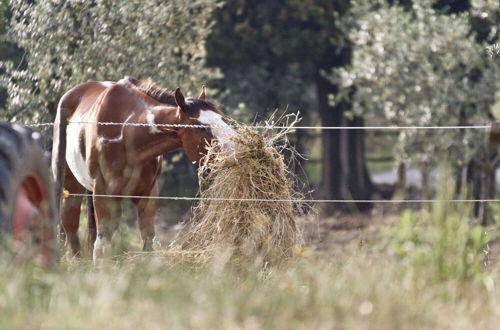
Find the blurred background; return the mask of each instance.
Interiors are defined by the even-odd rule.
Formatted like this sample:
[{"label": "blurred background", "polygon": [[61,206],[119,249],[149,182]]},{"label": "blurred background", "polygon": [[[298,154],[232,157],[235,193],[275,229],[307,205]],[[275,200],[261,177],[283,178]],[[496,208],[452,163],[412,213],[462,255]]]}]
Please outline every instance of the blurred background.
[{"label": "blurred background", "polygon": [[[28,124],[50,122],[54,119],[58,100],[72,86],[88,80],[118,80],[126,76],[154,79],[160,86],[172,89],[179,87],[189,96],[197,96],[203,84],[207,86],[209,100],[218,104],[228,116],[249,124],[268,118],[273,113],[300,113],[303,126],[416,126],[487,125],[500,116],[500,47],[500,2],[496,0],[234,0],[230,1],[202,0],[67,0],[0,0],[0,119]],[[317,130],[296,130],[290,137],[291,143],[304,157],[296,162],[295,170],[305,191],[312,191],[313,198],[370,200],[431,197],[433,193],[436,169],[442,161],[451,165],[457,195],[465,189],[471,198],[486,199],[495,197],[496,171],[500,158],[497,148],[488,145],[486,129],[418,130]],[[196,170],[180,151],[166,155],[161,194],[165,196],[195,196],[197,189]],[[162,203],[167,223],[182,220],[191,204],[176,201]],[[321,210],[326,217],[338,211],[352,212],[367,211],[373,208],[373,203],[325,205]],[[474,213],[484,223],[494,220],[486,204],[477,203]],[[43,127],[47,148],[51,149],[51,127]]]}]

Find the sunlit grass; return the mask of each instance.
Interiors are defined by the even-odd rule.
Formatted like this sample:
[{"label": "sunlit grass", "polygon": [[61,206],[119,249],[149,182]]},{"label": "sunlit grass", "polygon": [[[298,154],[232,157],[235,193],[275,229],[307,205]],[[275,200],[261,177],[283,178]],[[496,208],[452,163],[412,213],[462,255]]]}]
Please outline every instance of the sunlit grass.
[{"label": "sunlit grass", "polygon": [[450,281],[434,284],[413,281],[409,272],[389,258],[367,258],[362,251],[337,261],[317,260],[302,260],[284,269],[246,272],[227,268],[208,267],[195,269],[181,265],[170,265],[162,258],[150,257],[131,260],[121,259],[96,268],[87,262],[67,263],[50,272],[28,267],[18,269],[3,264],[0,276],[0,315],[3,329],[68,329],[95,328],[118,329],[141,328],[228,328],[262,328],[303,329],[340,327],[357,329],[362,328],[428,328],[477,328],[478,324],[493,326],[500,315],[497,307],[500,297],[496,291],[488,292],[482,283]]},{"label": "sunlit grass", "polygon": [[[434,272],[425,270],[433,266],[423,264],[409,256],[398,256],[396,248],[400,242],[392,236],[395,231],[385,235],[391,244],[384,240],[379,243],[347,246],[336,258],[319,257],[313,253],[308,253],[285,266],[275,269],[242,269],[215,261],[211,264],[195,267],[158,254],[122,254],[95,267],[90,261],[64,258],[54,269],[47,271],[28,264],[22,267],[9,264],[6,258],[0,258],[0,311],[1,329],[121,329],[144,328],[156,329],[185,328],[222,329],[267,329],[271,328],[292,329],[346,328],[354,329],[441,328],[493,328],[500,317],[500,295],[495,286],[498,276],[498,268],[480,270],[481,277],[467,278],[453,276],[436,280]],[[399,223],[390,228],[402,230]],[[424,249],[431,257],[434,251]]]}]

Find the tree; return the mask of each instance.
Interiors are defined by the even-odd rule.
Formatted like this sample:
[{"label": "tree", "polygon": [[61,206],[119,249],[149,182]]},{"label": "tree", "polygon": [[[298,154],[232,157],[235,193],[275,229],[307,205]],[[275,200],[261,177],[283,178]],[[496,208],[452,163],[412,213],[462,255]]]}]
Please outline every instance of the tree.
[{"label": "tree", "polygon": [[[332,106],[329,102],[329,95],[337,93],[338,87],[322,74],[336,67],[341,67],[350,63],[350,44],[342,30],[338,25],[340,16],[347,11],[350,1],[309,1],[287,0],[263,2],[255,0],[226,2],[224,6],[215,11],[216,24],[207,42],[208,63],[220,69],[224,76],[224,81],[220,82],[220,87],[227,91],[224,96],[228,104],[235,106],[243,103],[258,113],[265,112],[266,108],[273,110],[278,107],[284,108],[288,106],[293,110],[301,109],[306,121],[318,116],[322,126],[355,126],[364,124],[362,117],[346,118],[345,113],[350,106],[347,102]],[[364,155],[364,140],[362,131],[325,130],[321,133],[322,145],[322,178],[321,197],[335,199],[353,198],[362,199],[369,199],[372,191],[372,186],[366,169]],[[299,142],[304,138],[298,135]],[[358,207],[366,208],[366,204]]]},{"label": "tree", "polygon": [[9,95],[6,111],[1,114],[4,119],[16,120],[28,118],[34,122],[53,117],[59,97],[71,87],[86,80],[117,80],[129,75],[142,78],[149,77],[170,88],[181,86],[186,90],[198,90],[205,81],[215,73],[205,68],[205,39],[210,30],[209,18],[216,2],[208,0],[176,0],[167,2],[158,0],[96,0],[86,1],[72,0],[66,1],[46,0],[31,4],[22,0],[10,0],[12,19],[8,37],[24,50],[25,68],[8,62],[2,64],[6,72],[1,78],[2,85],[6,87]]},{"label": "tree", "polygon": [[[17,66],[22,55],[19,48],[13,43],[8,41],[5,37],[5,34],[8,28],[9,24],[10,13],[8,9],[7,2],[0,2],[0,63],[3,61],[11,61]],[[5,106],[7,98],[7,93],[6,89],[0,86],[0,110]],[[4,73],[4,71],[0,66],[0,75]]]},{"label": "tree", "polygon": [[[490,60],[485,53],[485,45],[477,42],[471,30],[470,17],[468,13],[457,15],[443,15],[433,8],[433,1],[415,1],[410,10],[397,6],[390,6],[384,1],[379,1],[379,9],[367,10],[371,5],[368,1],[359,1],[353,8],[352,15],[360,15],[350,19],[350,36],[354,46],[352,66],[336,70],[331,78],[342,86],[342,95],[352,103],[354,112],[381,123],[404,126],[426,126],[487,124],[492,118],[490,108],[500,87],[497,78],[500,71],[498,63]],[[400,162],[412,162],[422,167],[425,173],[446,155],[456,168],[461,169],[473,159],[490,159],[483,133],[476,130],[457,130],[438,132],[415,130],[401,131],[395,150]]]}]

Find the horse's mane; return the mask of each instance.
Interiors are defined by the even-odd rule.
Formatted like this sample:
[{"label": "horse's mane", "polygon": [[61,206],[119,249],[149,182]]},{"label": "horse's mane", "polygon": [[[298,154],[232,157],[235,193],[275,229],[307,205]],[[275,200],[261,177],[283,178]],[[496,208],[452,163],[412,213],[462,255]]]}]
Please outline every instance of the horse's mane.
[{"label": "horse's mane", "polygon": [[[177,106],[175,98],[174,92],[168,89],[160,87],[154,82],[150,79],[141,80],[128,76],[124,78],[130,83],[137,89],[147,95],[151,97],[161,103],[169,105]],[[218,113],[221,113],[213,103],[198,99],[192,98],[187,98],[186,101],[189,106],[195,109],[209,109]]]},{"label": "horse's mane", "polygon": [[159,102],[170,105],[176,105],[175,97],[173,91],[165,88],[160,87],[154,82],[151,79],[141,80],[131,77],[125,77],[129,82],[142,92],[151,97]]}]

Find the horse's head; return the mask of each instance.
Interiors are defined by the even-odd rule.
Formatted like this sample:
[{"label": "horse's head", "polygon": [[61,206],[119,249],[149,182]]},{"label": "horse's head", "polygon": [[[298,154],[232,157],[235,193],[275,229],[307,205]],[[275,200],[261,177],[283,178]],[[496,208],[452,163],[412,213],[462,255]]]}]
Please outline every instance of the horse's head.
[{"label": "horse's head", "polygon": [[216,139],[220,144],[223,150],[234,148],[234,142],[231,141],[231,137],[237,133],[223,120],[223,116],[214,104],[206,101],[206,94],[204,86],[201,93],[198,98],[185,98],[178,87],[175,91],[175,98],[178,108],[178,115],[181,124],[192,125],[202,125],[205,127],[197,128],[187,127],[179,130],[179,134],[183,148],[191,161],[197,162],[205,155],[207,146],[212,140]]}]

